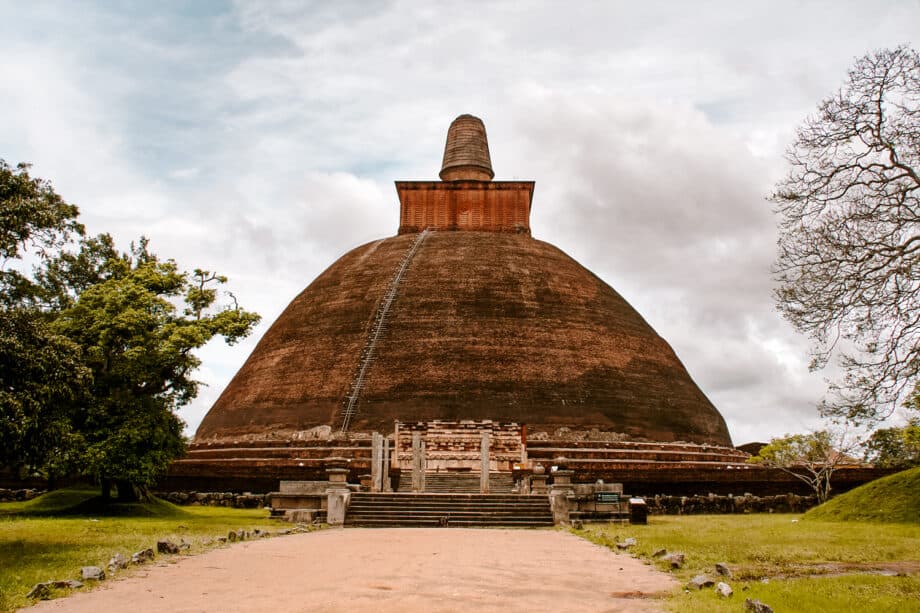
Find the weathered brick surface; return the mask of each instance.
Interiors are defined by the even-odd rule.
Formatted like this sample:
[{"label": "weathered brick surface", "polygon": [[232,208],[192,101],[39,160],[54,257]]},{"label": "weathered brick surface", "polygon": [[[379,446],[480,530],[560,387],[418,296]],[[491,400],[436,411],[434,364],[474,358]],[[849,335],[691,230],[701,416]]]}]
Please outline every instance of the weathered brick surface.
[{"label": "weathered brick surface", "polygon": [[[620,295],[557,248],[523,234],[475,232],[433,232],[420,247],[405,276],[389,316],[388,328],[377,345],[376,360],[369,369],[352,430],[389,432],[395,422],[474,419],[526,424],[529,436],[563,427],[617,432],[630,439],[706,443],[731,446],[724,420],[690,377],[671,348]],[[315,280],[277,319],[203,421],[195,441],[236,440],[250,435],[265,439],[326,424],[333,426],[356,368],[375,309],[398,262],[415,236],[408,234],[370,243],[347,253]]]},{"label": "weathered brick surface", "polygon": [[487,182],[465,181],[449,182],[397,181],[396,186],[400,201],[400,221],[399,234],[414,233],[428,227],[442,231],[459,230],[502,232],[530,234],[529,221],[534,182],[528,181],[500,182]]}]

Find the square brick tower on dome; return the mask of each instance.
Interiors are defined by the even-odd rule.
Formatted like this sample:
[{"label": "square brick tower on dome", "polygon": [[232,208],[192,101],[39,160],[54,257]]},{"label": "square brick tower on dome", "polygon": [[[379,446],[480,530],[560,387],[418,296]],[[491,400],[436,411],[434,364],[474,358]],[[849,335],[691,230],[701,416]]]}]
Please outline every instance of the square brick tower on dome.
[{"label": "square brick tower on dome", "polygon": [[245,483],[254,490],[276,487],[277,480],[321,477],[329,456],[349,457],[354,478],[369,465],[371,433],[388,433],[390,444],[398,450],[409,444],[400,432],[425,436],[444,453],[443,468],[451,468],[451,457],[475,471],[474,432],[492,431],[496,445],[490,460],[494,470],[510,470],[514,464],[548,463],[558,455],[583,460],[584,478],[611,478],[626,460],[654,463],[675,458],[728,465],[745,455],[734,450],[723,418],[691,378],[673,350],[615,290],[556,247],[531,237],[530,215],[534,186],[533,181],[494,181],[485,127],[479,118],[462,114],[450,124],[439,181],[396,181],[400,219],[398,234],[362,245],[343,255],[298,295],[272,325],[200,424],[187,458],[176,463],[172,474],[205,483]]}]

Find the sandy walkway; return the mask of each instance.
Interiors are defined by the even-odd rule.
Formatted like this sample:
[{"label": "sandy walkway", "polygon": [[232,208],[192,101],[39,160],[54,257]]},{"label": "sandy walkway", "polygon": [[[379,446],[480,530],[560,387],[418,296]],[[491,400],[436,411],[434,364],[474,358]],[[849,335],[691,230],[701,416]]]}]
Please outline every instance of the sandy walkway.
[{"label": "sandy walkway", "polygon": [[109,611],[158,612],[240,611],[251,612],[390,611],[658,611],[657,603],[642,597],[672,589],[675,580],[626,555],[618,555],[570,534],[545,530],[396,529],[341,529],[247,542],[180,560],[177,564],[152,565],[125,580],[107,581],[99,589],[36,605],[28,612],[65,611],[96,613]]}]

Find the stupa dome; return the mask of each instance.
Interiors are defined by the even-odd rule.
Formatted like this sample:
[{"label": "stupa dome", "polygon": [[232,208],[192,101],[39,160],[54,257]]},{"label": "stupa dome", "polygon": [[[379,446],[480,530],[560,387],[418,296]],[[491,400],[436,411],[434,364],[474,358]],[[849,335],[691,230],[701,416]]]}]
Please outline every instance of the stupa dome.
[{"label": "stupa dome", "polygon": [[[559,249],[530,236],[529,215],[534,182],[493,182],[483,123],[472,116],[461,116],[452,124],[441,175],[450,180],[397,182],[401,207],[400,234],[359,246],[341,257],[299,294],[276,320],[201,423],[195,442],[228,441],[241,437],[282,436],[323,426],[360,432],[392,430],[394,421],[487,420],[525,424],[528,433],[568,428],[620,433],[634,440],[732,445],[724,419],[691,378],[669,344],[612,288]],[[485,173],[450,178],[451,168]],[[450,147],[463,139],[469,130],[473,147]]]}]

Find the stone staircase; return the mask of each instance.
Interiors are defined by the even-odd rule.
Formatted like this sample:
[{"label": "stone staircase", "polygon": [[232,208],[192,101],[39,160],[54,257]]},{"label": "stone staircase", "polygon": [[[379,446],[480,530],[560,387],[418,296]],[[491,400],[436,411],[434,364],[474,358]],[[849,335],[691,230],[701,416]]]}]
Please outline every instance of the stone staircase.
[{"label": "stone staircase", "polygon": [[[476,494],[480,493],[480,474],[468,472],[464,473],[436,472],[426,472],[425,477],[425,493],[463,493]],[[512,473],[506,473],[492,472],[490,476],[490,494],[511,494],[513,485]],[[397,491],[404,493],[412,492],[412,485],[411,474],[401,476]]]},{"label": "stone staircase", "polygon": [[554,525],[548,498],[544,496],[524,496],[500,494],[407,494],[403,493],[381,494],[357,493],[352,495],[350,504],[346,514],[345,525],[356,527],[541,527]]}]

